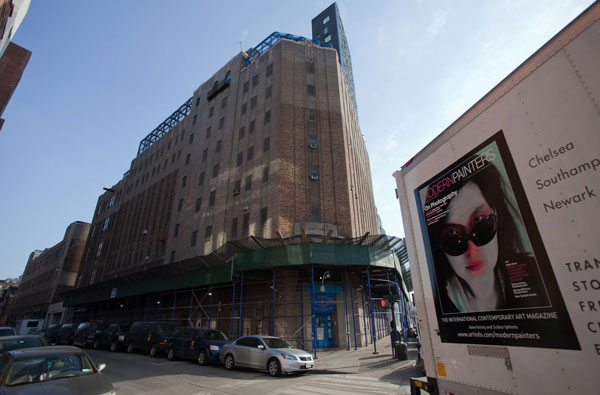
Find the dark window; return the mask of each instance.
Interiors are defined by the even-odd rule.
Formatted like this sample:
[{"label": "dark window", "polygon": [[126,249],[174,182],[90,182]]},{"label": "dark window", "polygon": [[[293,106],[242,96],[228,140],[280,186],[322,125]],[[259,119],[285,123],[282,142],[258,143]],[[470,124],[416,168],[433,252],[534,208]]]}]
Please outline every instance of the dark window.
[{"label": "dark window", "polygon": [[308,142],[309,148],[314,149],[318,148],[318,145],[317,136],[308,136]]},{"label": "dark window", "polygon": [[316,110],[314,109],[308,109],[307,112],[308,116],[308,120],[311,121],[315,121],[316,119]]},{"label": "dark window", "polygon": [[186,156],[185,165],[188,165],[190,161],[191,154],[187,154]]},{"label": "dark window", "polygon": [[317,223],[321,222],[320,217],[320,207],[318,206],[310,206],[310,218],[309,222]]},{"label": "dark window", "polygon": [[216,191],[214,190],[210,192],[209,201],[209,206],[213,206],[215,203],[216,195]]},{"label": "dark window", "polygon": [[221,104],[221,108],[225,108],[227,105],[227,97],[224,97],[222,100]]},{"label": "dark window", "polygon": [[208,149],[209,148],[207,148],[203,150],[202,158],[202,162],[206,162],[207,161]]},{"label": "dark window", "polygon": [[272,95],[272,86],[270,86],[266,88],[265,94],[265,98],[270,98]]},{"label": "dark window", "polygon": [[178,203],[178,211],[181,211],[183,206],[183,199],[180,199]]},{"label": "dark window", "polygon": [[315,87],[312,85],[307,85],[307,95],[310,96],[315,96]]},{"label": "dark window", "polygon": [[219,130],[223,129],[224,125],[224,117],[220,119],[219,122]]},{"label": "dark window", "polygon": [[227,71],[226,75],[225,76],[225,81],[228,81],[228,83],[231,79],[231,71]]},{"label": "dark window", "polygon": [[193,132],[191,135],[190,133],[189,140],[189,144],[192,144],[194,136]]},{"label": "dark window", "polygon": [[236,165],[238,167],[240,167],[242,165],[243,161],[243,151],[237,154]]},{"label": "dark window", "polygon": [[207,226],[206,229],[205,237],[206,239],[210,239],[212,235],[212,226]]},{"label": "dark window", "polygon": [[242,115],[246,114],[247,110],[247,103],[243,103],[241,107],[241,113]]},{"label": "dark window", "polygon": [[231,236],[233,237],[237,236],[238,220],[238,218],[237,217],[232,219]]},{"label": "dark window", "polygon": [[179,229],[179,224],[175,224],[174,233],[174,237],[178,237]]},{"label": "dark window", "polygon": [[241,179],[235,181],[235,185],[234,187],[233,194],[236,195],[240,193],[241,187]]},{"label": "dark window", "polygon": [[182,187],[185,187],[187,182],[187,176],[184,176],[182,179]]},{"label": "dark window", "polygon": [[241,139],[245,137],[245,128],[243,125],[241,128],[240,126],[239,133],[239,139]]},{"label": "dark window", "polygon": [[219,172],[219,164],[215,164],[217,165],[214,165],[212,175],[213,178],[217,177]]},{"label": "dark window", "polygon": [[309,178],[312,180],[318,180],[319,178],[319,166],[313,165],[309,165]]},{"label": "dark window", "polygon": [[253,109],[256,107],[257,101],[257,96],[253,96],[251,99],[250,104],[250,108]]},{"label": "dark window", "polygon": [[218,140],[216,144],[216,148],[215,150],[216,152],[220,152],[221,151],[222,141],[223,140]]},{"label": "dark window", "polygon": [[256,76],[253,76],[252,81],[252,87],[256,87],[258,85],[259,79],[258,75],[254,75]]},{"label": "dark window", "polygon": [[177,160],[179,160],[181,156],[181,150],[179,150],[177,154]]},{"label": "dark window", "polygon": [[191,236],[191,246],[195,246],[196,245],[197,237],[197,231],[194,231]]},{"label": "dark window", "polygon": [[195,208],[195,212],[198,212],[201,208],[202,198],[197,198],[196,201]]},{"label": "dark window", "polygon": [[211,127],[208,127],[206,131],[206,137],[207,139],[210,138],[211,134]]},{"label": "dark window", "polygon": [[248,148],[247,153],[247,161],[249,161],[253,159],[253,146],[252,146]]},{"label": "dark window", "polygon": [[249,214],[247,213],[245,214],[244,214],[243,218],[242,233],[247,233],[249,230]]},{"label": "dark window", "polygon": [[255,120],[252,120],[249,125],[249,134],[250,134],[254,133],[255,129]]},{"label": "dark window", "polygon": [[270,150],[270,137],[268,137],[264,139],[263,144],[263,152],[266,152]]},{"label": "dark window", "polygon": [[305,67],[306,65],[305,69],[307,73],[314,73],[315,69],[314,63],[312,62],[306,62]]},{"label": "dark window", "polygon": [[171,251],[170,256],[170,263],[173,263],[175,258],[175,251]]},{"label": "dark window", "polygon": [[252,186],[252,177],[253,176],[249,175],[246,177],[245,190],[250,190]]},{"label": "dark window", "polygon": [[195,115],[194,114],[193,119],[192,123],[193,121],[193,125],[195,125],[197,120],[197,115]]},{"label": "dark window", "polygon": [[267,221],[267,217],[268,213],[267,207],[262,207],[260,213],[260,224],[264,226],[265,225]]},{"label": "dark window", "polygon": [[199,104],[200,98],[199,96],[196,100],[195,104],[196,108]]},{"label": "dark window", "polygon": [[273,71],[273,65],[272,63],[268,65],[266,69],[266,75],[267,77],[271,75]]},{"label": "dark window", "polygon": [[249,83],[250,82],[246,81],[243,86],[243,93],[246,93],[249,89]]},{"label": "dark window", "polygon": [[210,106],[209,113],[209,117],[212,117],[214,113],[214,106],[212,106],[211,108]]},{"label": "dark window", "polygon": [[270,110],[266,112],[264,118],[264,123],[266,124],[270,122],[271,118],[271,112]]},{"label": "dark window", "polygon": [[205,172],[202,172],[199,177],[199,186],[202,186],[204,182],[205,174]]},{"label": "dark window", "polygon": [[269,168],[268,166],[263,168],[262,183],[264,183],[268,182],[269,178]]}]

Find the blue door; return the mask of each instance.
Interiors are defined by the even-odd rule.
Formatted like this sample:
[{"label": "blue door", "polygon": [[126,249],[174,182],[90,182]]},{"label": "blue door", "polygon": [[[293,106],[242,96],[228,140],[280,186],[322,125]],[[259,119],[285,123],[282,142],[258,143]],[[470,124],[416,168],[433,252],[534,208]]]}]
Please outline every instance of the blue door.
[{"label": "blue door", "polygon": [[317,347],[322,348],[333,347],[334,343],[333,341],[332,318],[332,314],[316,314],[316,327]]}]

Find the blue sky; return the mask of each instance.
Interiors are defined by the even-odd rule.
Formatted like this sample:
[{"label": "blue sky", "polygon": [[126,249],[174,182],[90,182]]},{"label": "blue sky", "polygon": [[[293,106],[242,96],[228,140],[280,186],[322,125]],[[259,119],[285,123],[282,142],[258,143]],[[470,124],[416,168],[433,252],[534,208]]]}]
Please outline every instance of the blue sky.
[{"label": "blue sky", "polygon": [[[332,3],[328,0],[284,1],[159,1],[155,0],[55,1],[34,0],[13,41],[32,51],[32,57],[3,116],[6,121],[0,133],[0,279],[21,276],[31,251],[51,247],[62,240],[67,226],[75,220],[90,222],[101,188],[114,185],[128,169],[142,139],[193,94],[194,90],[239,51],[257,44],[275,30],[311,37],[311,19]],[[360,122],[370,156],[376,202],[387,234],[404,236],[392,173],[401,166],[555,34],[591,4],[590,0],[558,0],[433,1],[423,0],[339,1],[339,5],[351,52]]]}]

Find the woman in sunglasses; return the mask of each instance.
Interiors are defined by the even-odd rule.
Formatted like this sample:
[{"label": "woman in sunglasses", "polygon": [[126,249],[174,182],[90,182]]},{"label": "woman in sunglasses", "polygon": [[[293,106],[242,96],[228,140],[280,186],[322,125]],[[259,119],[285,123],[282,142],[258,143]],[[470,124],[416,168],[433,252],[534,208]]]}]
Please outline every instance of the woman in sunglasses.
[{"label": "woman in sunglasses", "polygon": [[[540,294],[541,285],[534,258],[524,247],[515,218],[519,218],[517,209],[507,196],[504,182],[494,164],[490,164],[485,168],[480,170],[459,186],[452,188],[458,193],[448,203],[446,216],[431,227],[434,258],[444,313],[451,312],[464,312],[489,311],[533,305],[542,305],[545,297]],[[524,293],[520,296],[518,287],[524,287]]]}]

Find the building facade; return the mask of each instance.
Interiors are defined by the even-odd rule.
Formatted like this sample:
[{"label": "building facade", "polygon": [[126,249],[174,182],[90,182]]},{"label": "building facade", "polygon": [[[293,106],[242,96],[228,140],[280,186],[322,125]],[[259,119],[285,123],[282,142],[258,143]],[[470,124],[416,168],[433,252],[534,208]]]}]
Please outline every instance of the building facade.
[{"label": "building facade", "polygon": [[10,311],[16,295],[16,292],[20,284],[20,279],[8,279],[0,281],[0,326],[14,326],[15,322],[13,317],[9,316]]},{"label": "building facade", "polygon": [[9,314],[14,322],[26,318],[35,318],[44,319],[48,324],[61,322],[63,310],[62,308],[47,317],[49,306],[62,303],[61,293],[74,287],[81,259],[90,227],[88,223],[77,221],[67,227],[63,240],[54,246],[41,251],[34,251],[30,256],[21,279],[21,281]]}]

